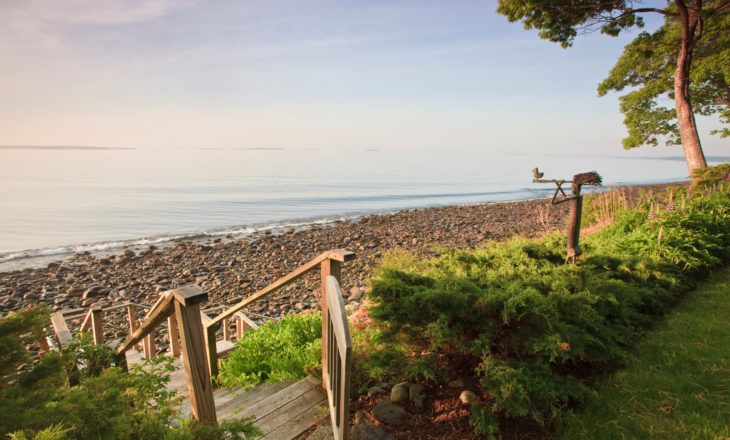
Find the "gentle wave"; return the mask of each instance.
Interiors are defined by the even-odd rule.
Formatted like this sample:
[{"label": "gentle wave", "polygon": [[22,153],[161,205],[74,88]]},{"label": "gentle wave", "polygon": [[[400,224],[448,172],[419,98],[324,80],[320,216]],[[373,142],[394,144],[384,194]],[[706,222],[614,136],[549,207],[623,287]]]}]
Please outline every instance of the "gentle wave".
[{"label": "gentle wave", "polygon": [[169,243],[183,241],[191,241],[230,236],[240,238],[244,238],[258,233],[271,232],[283,232],[292,228],[303,229],[316,225],[323,225],[343,221],[351,221],[362,217],[362,215],[346,215],[314,219],[272,223],[254,226],[241,226],[211,231],[166,235],[137,239],[64,246],[50,249],[33,249],[16,252],[0,253],[0,264],[18,260],[42,257],[49,257],[88,252],[99,252],[112,251],[127,248],[156,245],[163,245]]},{"label": "gentle wave", "polygon": [[[76,245],[71,245],[45,249],[32,249],[14,252],[0,253],[0,263],[30,258],[58,256],[77,253],[111,251],[124,248],[155,245],[184,240],[194,240],[230,236],[235,236],[240,238],[267,231],[271,232],[282,231],[292,228],[305,228],[315,225],[329,224],[338,221],[350,221],[369,214],[388,212],[395,212],[391,210],[370,210],[366,212],[342,213],[338,215],[318,218],[296,219],[253,225],[244,225],[214,230],[146,237],[137,239],[108,241]],[[326,203],[341,204],[345,206],[349,203],[377,201],[393,201],[401,200],[405,202],[411,200],[448,199],[503,196],[504,198],[519,199],[518,195],[535,197],[534,195],[549,192],[542,189],[528,188],[523,188],[514,190],[475,192],[428,193],[414,194],[394,194],[342,197],[335,198],[329,197],[283,198],[273,200],[269,203],[284,204],[290,203],[305,204],[322,204]],[[267,203],[259,201],[254,203],[260,205]],[[409,209],[406,205],[401,209]]]}]

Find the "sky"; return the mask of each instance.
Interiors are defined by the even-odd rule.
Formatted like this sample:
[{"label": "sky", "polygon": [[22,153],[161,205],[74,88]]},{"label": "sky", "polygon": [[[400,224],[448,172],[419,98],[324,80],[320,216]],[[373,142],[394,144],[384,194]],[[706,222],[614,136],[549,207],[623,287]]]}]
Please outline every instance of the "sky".
[{"label": "sky", "polygon": [[[625,134],[616,94],[598,98],[596,89],[637,31],[614,39],[598,33],[579,37],[570,50],[540,39],[536,34],[496,13],[496,0],[458,1],[201,0],[0,0],[0,145],[68,145],[147,148],[311,148],[547,152],[595,155],[681,155],[680,147],[647,147],[624,153],[620,143]],[[708,135],[717,122],[699,119],[700,135],[707,155],[727,155],[728,140]]]}]

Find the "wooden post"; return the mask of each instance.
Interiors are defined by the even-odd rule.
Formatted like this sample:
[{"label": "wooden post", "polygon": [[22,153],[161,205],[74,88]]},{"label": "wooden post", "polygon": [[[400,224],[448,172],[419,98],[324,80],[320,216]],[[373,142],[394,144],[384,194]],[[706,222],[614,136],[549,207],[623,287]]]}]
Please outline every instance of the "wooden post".
[{"label": "wooden post", "polygon": [[182,355],[185,367],[191,406],[191,411],[194,418],[199,421],[216,423],[216,413],[209,370],[205,356],[205,341],[200,312],[199,304],[207,299],[207,295],[199,286],[191,285],[174,290],[175,302],[175,313],[178,319],[182,350]]},{"label": "wooden post", "polygon": [[569,227],[567,235],[567,253],[566,262],[572,259],[574,263],[576,258],[583,253],[579,246],[581,220],[582,208],[582,195],[580,195],[581,185],[573,182],[571,189],[571,193],[574,198],[571,202]]},{"label": "wooden post", "polygon": [[230,319],[226,319],[222,322],[223,336],[223,340],[228,341],[230,340]]},{"label": "wooden post", "polygon": [[92,332],[93,341],[95,345],[102,345],[104,342],[104,335],[103,328],[104,322],[103,311],[101,307],[95,307],[90,311],[91,317],[90,327]]},{"label": "wooden post", "polygon": [[[127,318],[130,330],[130,335],[136,331],[139,326],[139,322],[138,320],[136,311],[133,305],[129,304],[127,307]],[[135,347],[138,351],[142,348],[140,344],[136,344]]]},{"label": "wooden post", "polygon": [[168,334],[170,346],[170,352],[173,357],[179,357],[181,350],[179,338],[179,333],[178,322],[176,318],[176,314],[172,313],[167,319],[168,325]]},{"label": "wooden post", "polygon": [[205,349],[207,353],[207,362],[211,378],[216,378],[219,372],[218,365],[218,358],[216,342],[216,335],[215,324],[208,327],[203,327]]},{"label": "wooden post", "polygon": [[236,339],[238,340],[242,339],[244,330],[245,328],[245,324],[242,318],[236,314],[234,317],[236,328]]},{"label": "wooden post", "polygon": [[[320,300],[320,304],[322,319],[322,335],[323,341],[327,341],[329,329],[327,323],[328,323],[327,290],[327,280],[329,276],[333,276],[339,284],[340,282],[342,262],[328,258],[321,262],[321,279]],[[322,349],[322,380],[323,388],[326,388],[327,354],[326,344],[323,344]]]},{"label": "wooden post", "polygon": [[144,337],[143,342],[143,347],[144,355],[145,359],[149,360],[156,357],[155,348],[155,332],[153,329],[148,335]]}]

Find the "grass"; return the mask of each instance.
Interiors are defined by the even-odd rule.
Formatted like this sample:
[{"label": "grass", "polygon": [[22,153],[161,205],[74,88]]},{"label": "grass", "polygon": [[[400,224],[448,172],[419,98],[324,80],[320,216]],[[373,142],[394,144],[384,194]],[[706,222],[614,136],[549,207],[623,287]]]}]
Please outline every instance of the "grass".
[{"label": "grass", "polygon": [[573,417],[554,438],[561,439],[589,438],[594,439],[730,439],[730,267],[716,273],[695,291],[688,293],[685,299],[632,350],[627,367],[611,376],[598,386],[597,393],[583,411]]}]

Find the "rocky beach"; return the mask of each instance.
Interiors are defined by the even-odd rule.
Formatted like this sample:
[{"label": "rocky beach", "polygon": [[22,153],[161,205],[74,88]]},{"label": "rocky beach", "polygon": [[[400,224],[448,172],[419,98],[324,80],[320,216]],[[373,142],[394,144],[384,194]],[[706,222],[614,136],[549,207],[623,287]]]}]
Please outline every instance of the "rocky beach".
[{"label": "rocky beach", "polygon": [[[372,269],[384,252],[399,248],[424,256],[436,254],[438,247],[477,247],[487,240],[503,240],[516,235],[533,237],[565,228],[569,204],[551,205],[548,199],[472,205],[437,207],[366,216],[353,221],[311,226],[302,230],[290,230],[280,234],[261,233],[243,240],[221,238],[207,241],[184,241],[160,248],[150,247],[141,251],[126,249],[115,255],[78,254],[67,260],[51,263],[42,268],[31,268],[0,273],[0,315],[42,303],[52,310],[83,308],[97,306],[104,308],[127,302],[152,305],[161,292],[191,283],[199,284],[209,294],[209,301],[202,307],[209,309],[236,303],[327,250],[342,248],[355,252],[356,259],[342,265],[342,291],[352,308],[358,307]],[[320,274],[313,272],[300,280],[253,304],[247,311],[266,316],[275,317],[315,308]],[[108,315],[105,329],[107,339],[120,339],[129,333],[121,310]],[[644,185],[646,191],[663,192],[665,187],[674,184]],[[157,346],[161,351],[167,345],[160,333]]]}]

